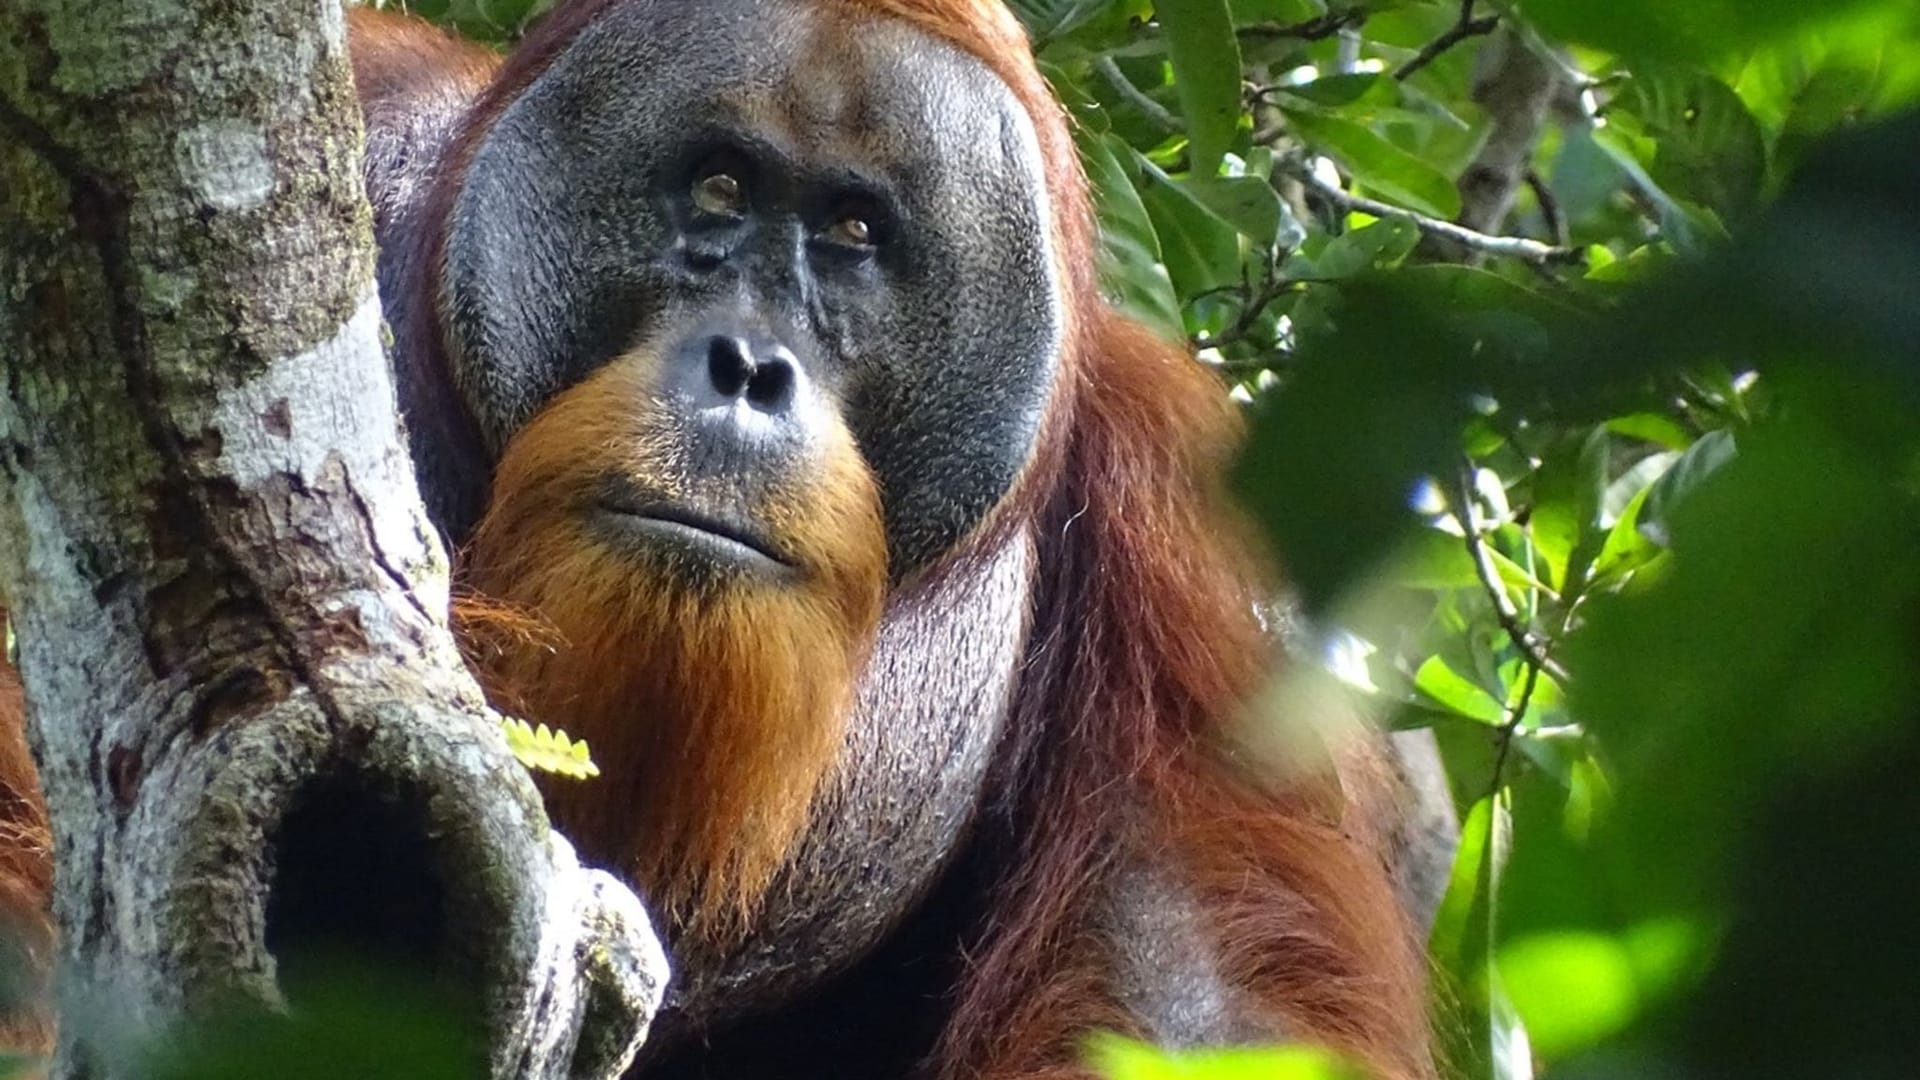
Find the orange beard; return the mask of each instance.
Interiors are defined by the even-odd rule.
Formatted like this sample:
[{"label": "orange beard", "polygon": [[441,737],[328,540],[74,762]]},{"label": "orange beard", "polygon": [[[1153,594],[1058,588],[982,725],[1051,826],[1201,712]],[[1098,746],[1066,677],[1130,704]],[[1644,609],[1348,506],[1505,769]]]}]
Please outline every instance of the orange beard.
[{"label": "orange beard", "polygon": [[477,595],[456,604],[456,624],[490,698],[503,710],[589,740],[600,778],[545,783],[549,813],[586,857],[626,872],[672,921],[704,934],[730,936],[743,928],[807,823],[811,804],[837,761],[857,677],[874,636],[886,581],[886,552],[877,488],[845,429],[838,424],[775,504],[752,507],[760,523],[800,564],[788,581],[766,580],[685,564],[677,553],[611,545],[589,527],[596,483],[615,471],[669,496],[689,493],[671,420],[651,392],[652,357],[628,355],[559,397],[514,437],[496,471],[489,510],[461,560],[461,585]]}]

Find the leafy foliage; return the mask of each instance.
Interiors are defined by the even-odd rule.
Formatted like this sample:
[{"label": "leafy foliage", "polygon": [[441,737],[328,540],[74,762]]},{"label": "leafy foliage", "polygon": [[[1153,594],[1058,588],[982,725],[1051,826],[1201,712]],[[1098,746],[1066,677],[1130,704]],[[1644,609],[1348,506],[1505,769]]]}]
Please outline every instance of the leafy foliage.
[{"label": "leafy foliage", "polygon": [[[1196,346],[1251,408],[1255,427],[1238,479],[1246,503],[1273,535],[1347,680],[1388,724],[1432,728],[1448,762],[1465,834],[1433,936],[1450,1072],[1467,1077],[1654,1075],[1917,1075],[1901,1033],[1916,1021],[1909,931],[1867,867],[1901,859],[1909,824],[1847,810],[1856,791],[1905,809],[1915,801],[1884,763],[1917,757],[1915,492],[1920,431],[1911,358],[1920,267],[1920,124],[1886,120],[1920,98],[1920,9],[1889,0],[1826,4],[1245,0],[1153,5],[1017,3],[1049,75],[1078,120],[1108,242],[1103,268],[1113,301]],[[1108,1076],[1237,1076],[1245,1064],[1102,1048]],[[1240,62],[1237,118],[1220,154],[1220,66]],[[1812,882],[1850,881],[1860,896],[1842,901]],[[1860,920],[1850,935],[1831,927],[1836,902]],[[1215,62],[1196,71],[1199,40]]]}]

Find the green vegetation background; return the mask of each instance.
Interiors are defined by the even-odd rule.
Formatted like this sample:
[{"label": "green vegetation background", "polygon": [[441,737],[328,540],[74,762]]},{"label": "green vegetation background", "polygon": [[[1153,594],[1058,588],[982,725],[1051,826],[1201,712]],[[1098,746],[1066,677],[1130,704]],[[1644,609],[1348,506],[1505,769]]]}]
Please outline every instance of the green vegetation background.
[{"label": "green vegetation background", "polygon": [[[1920,1077],[1916,829],[1920,824],[1920,507],[1920,118],[1899,112],[1920,100],[1920,5],[1900,0],[1115,0],[1011,0],[1078,129],[1106,233],[1105,274],[1114,301],[1197,348],[1249,404],[1255,433],[1238,482],[1288,561],[1303,604],[1323,625],[1329,681],[1396,727],[1432,727],[1441,742],[1466,832],[1431,945],[1450,1074],[1469,1077]],[[317,1075],[436,1075],[380,1017],[345,999],[291,1057]],[[1333,1077],[1338,1064],[1303,1051],[1167,1057],[1116,1041],[1090,1049],[1114,1080]],[[1518,116],[1517,199],[1465,242],[1433,233],[1455,217]],[[406,6],[481,38],[508,40],[546,4],[527,0],[423,0]],[[180,1074],[260,1076],[253,1050],[286,1032],[227,1039]],[[338,1057],[357,1032],[390,1031],[371,1058]],[[1545,114],[1526,131],[1527,87]]]}]

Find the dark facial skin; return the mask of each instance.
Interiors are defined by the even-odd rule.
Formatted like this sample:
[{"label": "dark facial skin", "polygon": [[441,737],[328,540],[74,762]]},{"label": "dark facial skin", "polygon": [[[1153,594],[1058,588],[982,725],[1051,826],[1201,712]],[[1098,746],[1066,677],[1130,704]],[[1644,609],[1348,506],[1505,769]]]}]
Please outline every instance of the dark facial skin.
[{"label": "dark facial skin", "polygon": [[706,0],[624,5],[589,26],[499,117],[476,150],[450,219],[442,302],[455,377],[492,454],[545,402],[620,353],[657,354],[662,391],[701,466],[734,475],[744,487],[779,483],[834,414],[843,418],[880,486],[892,574],[899,580],[932,563],[972,531],[1007,493],[1029,457],[1055,376],[1062,322],[1034,135],[1014,98],[982,64],[904,25],[866,20],[855,30],[820,7],[783,0]]}]

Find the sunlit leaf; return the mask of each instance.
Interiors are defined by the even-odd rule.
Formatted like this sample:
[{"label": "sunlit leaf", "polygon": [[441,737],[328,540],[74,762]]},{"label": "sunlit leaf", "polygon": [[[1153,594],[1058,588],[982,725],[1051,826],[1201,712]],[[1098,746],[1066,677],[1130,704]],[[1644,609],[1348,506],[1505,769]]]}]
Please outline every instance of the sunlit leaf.
[{"label": "sunlit leaf", "polygon": [[1437,655],[1427,658],[1416,673],[1413,685],[1429,698],[1459,715],[1495,725],[1505,720],[1505,709],[1498,699],[1453,669],[1442,656]]},{"label": "sunlit leaf", "polygon": [[1535,1051],[1551,1059],[1590,1045],[1625,1028],[1639,1009],[1639,995],[1632,963],[1624,945],[1609,935],[1575,932],[1533,934],[1503,946],[1496,957],[1502,983],[1525,1025]]},{"label": "sunlit leaf", "polygon": [[1107,1080],[1361,1080],[1362,1074],[1327,1051],[1301,1046],[1267,1049],[1237,1049],[1170,1053],[1116,1037],[1104,1036],[1093,1039],[1089,1055],[1096,1071]]},{"label": "sunlit leaf", "polygon": [[1240,53],[1226,0],[1156,0],[1156,14],[1166,37],[1167,53],[1176,77],[1176,85],[1191,144],[1193,172],[1200,177],[1212,177],[1231,145],[1240,119]]},{"label": "sunlit leaf", "polygon": [[1707,62],[1759,42],[1778,39],[1798,29],[1874,5],[1880,0],[1832,0],[1814,5],[1798,0],[1626,0],[1601,4],[1585,0],[1528,0],[1525,10],[1529,19],[1559,38],[1609,49],[1631,60],[1658,59],[1679,62]]}]

